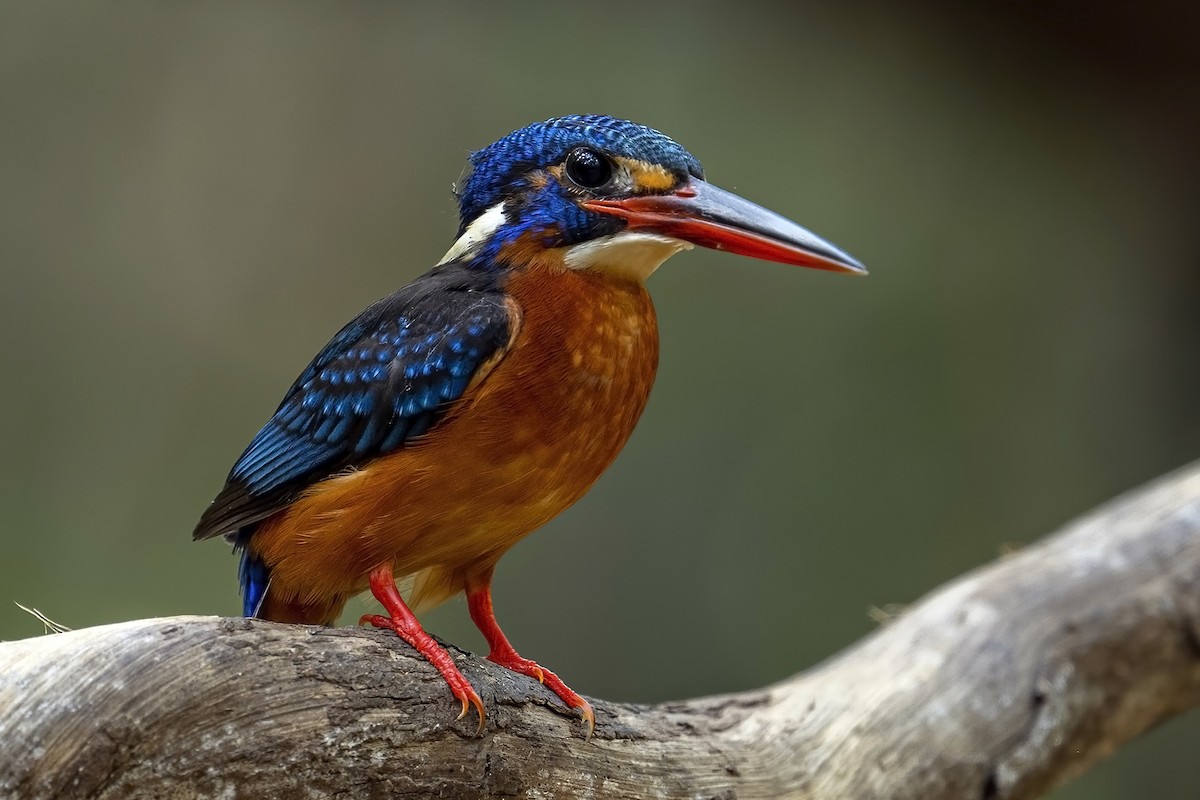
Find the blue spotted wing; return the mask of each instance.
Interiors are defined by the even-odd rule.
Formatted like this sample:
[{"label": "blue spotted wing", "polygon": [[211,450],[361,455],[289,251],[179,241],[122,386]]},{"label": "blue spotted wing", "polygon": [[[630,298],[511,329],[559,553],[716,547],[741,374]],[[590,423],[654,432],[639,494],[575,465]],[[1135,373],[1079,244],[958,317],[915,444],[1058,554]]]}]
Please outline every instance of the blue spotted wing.
[{"label": "blue spotted wing", "polygon": [[291,387],[276,412],[254,438],[234,466],[223,489],[200,520],[193,537],[197,539],[236,533],[286,506],[312,484],[339,471],[393,451],[429,430],[448,407],[461,397],[480,369],[502,355],[514,325],[503,295],[473,270],[450,264],[428,274],[393,295],[374,304],[345,326],[322,350]]}]

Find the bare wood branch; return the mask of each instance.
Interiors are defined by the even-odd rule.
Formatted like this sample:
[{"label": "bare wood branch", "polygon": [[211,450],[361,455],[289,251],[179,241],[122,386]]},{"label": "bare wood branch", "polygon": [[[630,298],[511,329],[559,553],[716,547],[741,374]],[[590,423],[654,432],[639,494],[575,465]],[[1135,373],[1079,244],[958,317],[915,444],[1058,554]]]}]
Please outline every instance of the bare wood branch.
[{"label": "bare wood branch", "polygon": [[486,734],[476,738],[474,720],[452,722],[448,694],[435,672],[387,633],[350,629],[322,629],[202,617],[144,620],[0,644],[0,796],[28,798],[223,797],[835,798],[886,799],[1034,798],[1081,771],[1155,723],[1200,703],[1200,464],[1109,505],[1047,540],[949,584],[844,653],[813,670],[759,691],[648,708],[598,702],[596,739],[584,742],[577,722],[540,686],[471,655],[456,654],[464,673],[480,688],[490,712]]}]

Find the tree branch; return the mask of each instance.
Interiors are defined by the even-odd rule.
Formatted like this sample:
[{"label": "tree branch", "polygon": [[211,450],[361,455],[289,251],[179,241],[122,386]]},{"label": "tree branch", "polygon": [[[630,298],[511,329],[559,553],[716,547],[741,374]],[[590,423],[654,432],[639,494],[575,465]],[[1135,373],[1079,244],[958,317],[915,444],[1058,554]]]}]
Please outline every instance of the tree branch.
[{"label": "tree branch", "polygon": [[0,795],[26,798],[261,797],[814,798],[898,799],[1035,798],[1156,723],[1200,703],[1200,464],[1112,503],[1052,537],[949,584],[841,655],[806,673],[759,691],[652,707],[596,702],[596,737],[586,743],[576,722],[544,688],[476,657],[454,651],[462,670],[481,692],[489,711],[487,731],[477,738],[473,719],[452,723],[452,703],[437,673],[386,632],[287,626],[256,621],[187,617],[137,621],[0,644]]}]

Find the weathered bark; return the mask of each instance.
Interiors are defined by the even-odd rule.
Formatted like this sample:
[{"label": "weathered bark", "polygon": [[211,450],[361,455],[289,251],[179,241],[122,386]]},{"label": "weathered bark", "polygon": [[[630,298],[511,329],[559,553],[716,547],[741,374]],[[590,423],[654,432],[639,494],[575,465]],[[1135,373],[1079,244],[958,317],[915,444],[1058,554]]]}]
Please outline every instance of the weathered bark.
[{"label": "weathered bark", "polygon": [[596,737],[584,742],[579,723],[544,688],[468,654],[455,655],[489,707],[487,730],[477,737],[474,719],[452,722],[453,703],[435,672],[387,632],[313,628],[201,617],[143,620],[0,645],[0,797],[377,797],[686,798],[1035,798],[1157,722],[1200,703],[1200,464],[1109,505],[1065,531],[945,586],[849,650],[817,668],[760,691],[651,707],[596,702]]}]

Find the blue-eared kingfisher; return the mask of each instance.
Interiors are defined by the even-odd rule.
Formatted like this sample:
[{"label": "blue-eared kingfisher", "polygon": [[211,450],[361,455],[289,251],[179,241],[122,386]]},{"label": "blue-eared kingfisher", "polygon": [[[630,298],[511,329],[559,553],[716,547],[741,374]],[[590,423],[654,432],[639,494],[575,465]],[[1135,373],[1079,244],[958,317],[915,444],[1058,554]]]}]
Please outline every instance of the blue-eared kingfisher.
[{"label": "blue-eared kingfisher", "polygon": [[470,616],[488,641],[491,661],[540,681],[583,717],[589,737],[595,724],[591,705],[549,670],[518,654],[494,619],[490,585],[497,562],[510,547],[577,501],[617,456],[646,406],[659,359],[655,310],[643,283],[667,258],[696,244],[770,261],[847,273],[866,273],[856,259],[797,224],[707,182],[699,160],[666,135],[645,126],[603,115],[569,115],[529,125],[470,155],[470,172],[457,191],[460,223],[456,239],[438,264],[413,282],[365,309],[334,336],[297,378],[272,416],[253,438],[194,531],[196,540],[225,535],[240,553],[240,576],[245,616],[292,623],[332,624],[349,598],[369,588],[386,612],[359,621],[394,631],[438,669],[465,713],[473,706],[484,724],[484,704],[444,648],[423,630],[414,614],[465,591]]}]

